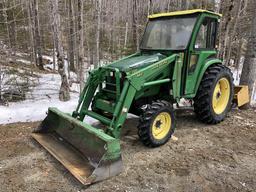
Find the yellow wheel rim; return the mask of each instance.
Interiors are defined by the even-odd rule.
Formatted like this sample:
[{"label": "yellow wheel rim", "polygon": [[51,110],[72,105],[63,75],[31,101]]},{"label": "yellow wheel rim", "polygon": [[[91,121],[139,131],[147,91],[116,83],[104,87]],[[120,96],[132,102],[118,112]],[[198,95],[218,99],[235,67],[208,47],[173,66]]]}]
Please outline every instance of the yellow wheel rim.
[{"label": "yellow wheel rim", "polygon": [[154,138],[158,140],[160,140],[166,137],[166,136],[169,132],[171,128],[171,124],[172,122],[170,114],[166,112],[163,112],[156,116],[156,117],[152,125],[152,133]]},{"label": "yellow wheel rim", "polygon": [[229,101],[230,97],[230,92],[231,92],[230,88],[230,84],[227,78],[221,78],[217,83],[215,87],[213,95],[212,102],[213,109],[216,114],[221,114],[225,111]]}]

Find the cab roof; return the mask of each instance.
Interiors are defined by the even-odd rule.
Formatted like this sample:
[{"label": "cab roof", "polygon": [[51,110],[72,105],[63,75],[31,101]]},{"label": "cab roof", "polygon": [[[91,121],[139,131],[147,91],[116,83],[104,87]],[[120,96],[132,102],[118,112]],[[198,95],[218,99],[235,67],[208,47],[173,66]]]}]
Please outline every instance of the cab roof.
[{"label": "cab roof", "polygon": [[173,12],[165,13],[161,13],[150,15],[148,17],[149,19],[153,19],[161,17],[179,16],[183,15],[187,15],[199,13],[209,13],[217,16],[222,17],[222,14],[216,13],[211,11],[200,9],[194,9],[192,10],[177,11]]}]

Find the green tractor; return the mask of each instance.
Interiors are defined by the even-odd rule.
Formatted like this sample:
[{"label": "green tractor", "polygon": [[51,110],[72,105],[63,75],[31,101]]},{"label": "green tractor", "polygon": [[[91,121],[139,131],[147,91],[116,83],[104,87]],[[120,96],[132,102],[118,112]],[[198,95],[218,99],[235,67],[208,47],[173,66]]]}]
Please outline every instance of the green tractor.
[{"label": "green tractor", "polygon": [[[217,58],[216,40],[218,25],[222,15],[205,10],[189,10],[151,15],[141,42],[139,52],[92,71],[82,92],[76,110],[71,114],[65,114],[54,108],[49,108],[47,117],[34,132],[32,136],[70,171],[84,185],[90,184],[118,174],[122,171],[122,167],[120,143],[120,134],[128,113],[140,116],[138,127],[138,134],[141,141],[146,147],[157,147],[166,143],[171,137],[175,129],[175,116],[173,104],[177,103],[183,98],[193,101],[194,110],[198,118],[203,122],[209,124],[216,124],[222,121],[230,110],[234,94],[233,78],[230,69],[222,65],[222,61]],[[83,121],[86,115],[101,122],[104,126],[100,128],[94,127]]]}]

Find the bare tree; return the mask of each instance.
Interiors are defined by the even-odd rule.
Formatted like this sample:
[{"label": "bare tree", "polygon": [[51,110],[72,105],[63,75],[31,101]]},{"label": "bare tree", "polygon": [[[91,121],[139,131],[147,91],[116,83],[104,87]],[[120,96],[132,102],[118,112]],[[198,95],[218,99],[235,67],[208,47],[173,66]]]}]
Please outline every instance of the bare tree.
[{"label": "bare tree", "polygon": [[102,0],[97,0],[97,24],[96,39],[96,61],[98,65],[99,67],[100,65],[100,39],[101,23],[101,16],[102,4]]},{"label": "bare tree", "polygon": [[234,24],[233,29],[231,33],[227,33],[229,36],[229,40],[227,46],[227,54],[225,59],[226,61],[226,65],[230,65],[230,61],[232,48],[232,43],[234,42],[233,39],[236,33],[238,25],[239,17],[241,13],[242,6],[242,2],[241,1],[238,1],[237,5],[236,3],[236,11],[235,11],[236,13],[232,20]]},{"label": "bare tree", "polygon": [[76,71],[75,67],[74,54],[75,39],[74,30],[74,11],[73,0],[68,0],[68,21],[69,19],[68,26],[68,32],[69,30],[68,37],[68,52],[69,64],[70,70],[75,72]]},{"label": "bare tree", "polygon": [[138,37],[139,39],[138,34],[138,17],[137,4],[137,0],[133,0],[132,3],[132,27],[133,41],[134,45],[138,51]]},{"label": "bare tree", "polygon": [[251,8],[252,6],[251,13],[251,24],[250,35],[248,41],[244,64],[241,77],[240,84],[249,86],[249,90],[251,94],[252,94],[256,76],[256,18],[256,11],[255,13],[256,7],[256,2],[253,0],[251,0]]},{"label": "bare tree", "polygon": [[38,6],[38,0],[32,0],[32,9],[33,7],[32,17],[34,21],[34,28],[35,44],[35,53],[36,63],[38,67],[40,70],[44,70],[43,63],[42,54],[41,39],[39,23]]},{"label": "bare tree", "polygon": [[[35,42],[34,37],[33,24],[32,11],[32,7],[31,3],[32,4],[31,0],[30,0],[26,2],[27,4],[27,10],[28,20],[27,24],[28,23],[29,35],[30,39],[29,37],[30,44],[29,42],[30,48],[30,62],[33,63],[36,59]],[[36,67],[36,63],[34,63],[35,65]]]},{"label": "bare tree", "polygon": [[78,74],[80,86],[80,92],[81,92],[84,86],[84,74],[85,72],[84,67],[87,67],[87,65],[85,65],[84,58],[85,60],[84,45],[84,10],[84,0],[78,0],[78,22],[79,40],[79,48],[78,53],[79,51],[78,57],[79,55],[78,68]]},{"label": "bare tree", "polygon": [[6,0],[3,0],[3,13],[4,21],[6,26],[6,30],[8,37],[8,46],[11,47],[11,42],[10,31],[8,22],[7,7]]},{"label": "bare tree", "polygon": [[62,32],[60,22],[60,15],[58,11],[58,0],[51,0],[52,9],[52,13],[54,33],[54,38],[56,42],[57,48],[58,69],[58,71],[61,77],[61,86],[59,92],[59,99],[62,101],[66,101],[70,100],[70,96],[68,79],[67,72],[67,66],[65,65],[64,56],[64,52],[62,42]]}]

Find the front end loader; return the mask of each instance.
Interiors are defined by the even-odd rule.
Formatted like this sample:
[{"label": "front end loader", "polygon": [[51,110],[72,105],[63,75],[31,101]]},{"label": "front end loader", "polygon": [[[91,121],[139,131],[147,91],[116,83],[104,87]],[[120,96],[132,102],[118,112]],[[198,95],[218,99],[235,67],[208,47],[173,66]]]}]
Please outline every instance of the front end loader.
[{"label": "front end loader", "polygon": [[[32,136],[70,171],[82,184],[86,185],[97,182],[118,174],[122,171],[122,165],[120,143],[120,134],[128,113],[140,116],[138,131],[139,138],[146,147],[157,147],[166,144],[174,132],[175,122],[173,104],[178,103],[181,98],[189,99],[193,102],[194,110],[198,118],[203,122],[209,124],[215,124],[222,121],[231,108],[234,92],[232,73],[228,68],[222,65],[222,61],[216,58],[217,53],[216,46],[217,28],[221,15],[205,10],[189,10],[176,12],[151,15],[141,43],[139,52],[92,71],[80,96],[77,108],[72,114],[63,113],[55,108],[49,108],[47,116],[38,128],[36,128]],[[83,121],[87,115],[101,122],[105,127],[94,127]]]}]

